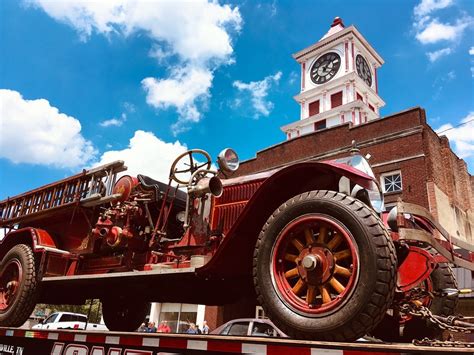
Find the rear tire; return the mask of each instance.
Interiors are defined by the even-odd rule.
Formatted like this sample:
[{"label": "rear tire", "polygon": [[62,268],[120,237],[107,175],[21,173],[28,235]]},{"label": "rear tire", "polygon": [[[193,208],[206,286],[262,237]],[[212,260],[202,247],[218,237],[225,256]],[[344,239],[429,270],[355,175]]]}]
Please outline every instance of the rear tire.
[{"label": "rear tire", "polygon": [[[424,338],[439,339],[442,337],[442,331],[430,322],[420,318],[414,317],[403,322],[401,319],[386,315],[382,322],[373,330],[372,335],[382,340],[392,342],[411,342],[415,339],[420,340]],[[447,288],[452,288],[457,289],[457,285],[455,277],[449,264],[445,263],[440,263],[431,273],[428,280],[429,288],[436,291]],[[447,316],[454,315],[458,300],[457,294],[454,296],[447,296],[443,297],[435,296],[431,303],[428,307],[434,315]],[[430,252],[435,253],[436,251],[430,249]]]},{"label": "rear tire", "polygon": [[111,300],[103,300],[103,316],[105,324],[109,330],[116,331],[136,331],[144,320],[148,313],[150,308],[150,303],[142,302],[138,300],[128,299],[115,299]]},{"label": "rear tire", "polygon": [[18,327],[22,325],[26,322],[36,306],[37,292],[37,285],[38,285],[36,272],[34,255],[30,246],[23,244],[18,244],[8,251],[0,263],[0,326],[13,327]]},{"label": "rear tire", "polygon": [[[366,205],[358,200],[343,194],[331,191],[312,191],[297,196],[289,200],[279,207],[266,222],[259,236],[254,253],[253,273],[255,287],[259,302],[273,322],[290,337],[306,339],[317,339],[331,341],[353,341],[365,335],[379,323],[392,301],[395,286],[396,264],[396,255],[393,243],[378,216]],[[352,254],[346,257],[345,264],[338,264],[341,253]],[[319,272],[319,268],[324,271],[321,277],[312,278]],[[341,273],[334,270],[342,268],[346,269]],[[289,265],[280,272],[281,265]],[[332,240],[339,239],[339,245]],[[299,281],[306,284],[299,287]],[[312,265],[310,260],[316,260]]]},{"label": "rear tire", "polygon": [[[419,319],[412,319],[406,322],[403,331],[403,341],[410,342],[415,339],[421,340],[426,337],[433,339],[440,339],[442,336],[442,331],[430,322],[426,320],[417,318]],[[446,263],[440,263],[437,267],[430,275],[430,280],[433,290],[439,290],[447,288],[452,288],[457,289],[457,283],[451,267]],[[454,315],[458,300],[458,295],[446,296],[445,297],[435,296],[429,308],[434,315],[445,316]]]}]

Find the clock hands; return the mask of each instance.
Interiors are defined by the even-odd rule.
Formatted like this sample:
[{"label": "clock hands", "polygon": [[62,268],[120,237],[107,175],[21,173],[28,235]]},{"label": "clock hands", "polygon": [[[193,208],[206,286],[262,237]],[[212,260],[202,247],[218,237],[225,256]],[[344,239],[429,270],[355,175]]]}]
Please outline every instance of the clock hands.
[{"label": "clock hands", "polygon": [[313,65],[310,72],[311,74],[311,80],[316,84],[322,84],[326,82],[336,75],[339,69],[340,65],[340,57],[336,52],[331,52],[323,55],[316,60]]}]

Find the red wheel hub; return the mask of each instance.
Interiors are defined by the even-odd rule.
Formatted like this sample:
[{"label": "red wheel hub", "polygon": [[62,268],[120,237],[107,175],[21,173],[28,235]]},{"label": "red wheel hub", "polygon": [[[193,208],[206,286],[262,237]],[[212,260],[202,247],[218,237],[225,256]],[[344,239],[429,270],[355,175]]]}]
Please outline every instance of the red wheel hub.
[{"label": "red wheel hub", "polygon": [[341,223],[325,215],[311,214],[301,216],[288,224],[277,237],[272,252],[272,276],[276,291],[284,303],[298,312],[317,316],[337,309],[346,301],[355,288],[359,270],[359,260],[357,246],[352,236]]},{"label": "red wheel hub", "polygon": [[16,259],[11,259],[6,265],[0,277],[0,312],[4,312],[10,307],[14,300],[19,288],[22,277],[23,270],[20,262]]}]

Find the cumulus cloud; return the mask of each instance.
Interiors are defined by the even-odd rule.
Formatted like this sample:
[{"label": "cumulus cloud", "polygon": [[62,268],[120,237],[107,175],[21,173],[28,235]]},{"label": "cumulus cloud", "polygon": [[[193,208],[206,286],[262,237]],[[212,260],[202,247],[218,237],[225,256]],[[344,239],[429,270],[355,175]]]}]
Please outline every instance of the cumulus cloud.
[{"label": "cumulus cloud", "polygon": [[474,156],[474,135],[471,133],[474,132],[474,112],[470,112],[466,117],[462,119],[457,127],[454,127],[451,123],[440,126],[436,131],[440,135],[446,135],[450,141],[451,145],[455,144],[454,145],[454,149],[457,155],[461,158],[469,158]]},{"label": "cumulus cloud", "polygon": [[448,7],[453,4],[453,0],[422,0],[414,9],[414,14],[419,17],[422,17],[428,15],[432,12],[436,10],[442,9]]},{"label": "cumulus cloud", "polygon": [[160,181],[168,182],[170,168],[172,163],[177,156],[187,150],[187,146],[177,141],[171,143],[163,141],[150,132],[138,130],[130,140],[128,147],[122,150],[111,150],[103,153],[96,165],[100,165],[118,160],[123,160],[128,169],[125,173],[134,176],[138,174],[143,174]]},{"label": "cumulus cloud", "polygon": [[440,58],[447,55],[451,54],[452,50],[450,47],[438,50],[431,52],[427,52],[427,55],[430,61],[430,62],[434,62],[438,60]]},{"label": "cumulus cloud", "polygon": [[147,93],[146,102],[157,109],[165,109],[172,106],[176,107],[181,119],[171,127],[175,135],[185,130],[188,122],[199,122],[201,115],[197,107],[198,101],[207,99],[210,95],[209,90],[212,84],[213,74],[208,70],[204,68],[194,67],[190,67],[175,69],[174,73],[172,78],[158,80],[152,77],[146,78],[142,81],[142,86]]},{"label": "cumulus cloud", "polygon": [[[199,103],[205,102],[209,97],[209,90],[212,85],[213,71],[221,65],[231,63],[233,51],[231,33],[240,31],[242,19],[238,8],[227,4],[221,5],[216,1],[200,0],[183,2],[169,1],[130,0],[102,1],[76,0],[62,1],[44,0],[26,0],[27,3],[42,9],[50,16],[58,21],[68,24],[77,30],[84,41],[95,32],[111,38],[115,35],[128,36],[135,33],[142,33],[148,36],[152,42],[150,53],[159,63],[173,56],[179,63],[170,69],[168,78],[144,78],[143,88],[147,91],[147,102],[160,109],[175,108],[179,115],[177,126],[185,127],[187,123],[200,121]],[[190,93],[186,91],[190,84],[185,80],[191,75],[197,73],[207,78],[206,82]],[[174,89],[171,94],[160,89],[165,87]],[[180,68],[184,68],[191,73],[185,75]],[[186,92],[186,98],[179,97],[184,92]]]},{"label": "cumulus cloud", "polygon": [[453,24],[446,23],[442,23],[437,19],[430,20],[426,25],[424,25],[416,35],[416,37],[420,43],[425,44],[429,44],[436,43],[442,41],[447,41],[453,42],[458,40],[462,35],[465,29],[472,24],[472,18],[468,17],[463,18],[459,19]]},{"label": "cumulus cloud", "polygon": [[71,168],[84,165],[92,159],[96,152],[91,142],[85,139],[81,133],[81,125],[78,119],[60,112],[45,99],[25,100],[18,91],[0,89],[0,124],[1,128],[0,147],[0,157],[5,158],[15,163],[24,163],[50,165],[62,168]]},{"label": "cumulus cloud", "polygon": [[261,116],[268,116],[273,108],[274,106],[273,102],[267,100],[268,93],[271,88],[273,84],[277,84],[281,78],[282,74],[280,71],[275,74],[270,76],[265,77],[263,80],[246,83],[239,81],[234,81],[233,86],[237,88],[241,92],[246,92],[250,94],[250,96],[253,108],[255,111],[254,118],[258,118]]}]

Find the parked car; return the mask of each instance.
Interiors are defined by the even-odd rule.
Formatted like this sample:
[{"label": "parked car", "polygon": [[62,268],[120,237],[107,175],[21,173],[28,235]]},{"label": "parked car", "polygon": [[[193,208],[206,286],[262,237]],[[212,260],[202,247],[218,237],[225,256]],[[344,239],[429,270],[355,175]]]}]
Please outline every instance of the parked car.
[{"label": "parked car", "polygon": [[222,325],[209,333],[217,336],[218,335],[248,336],[267,337],[283,337],[287,338],[288,336],[279,329],[273,324],[271,320],[267,319],[240,318],[238,319],[232,320]]},{"label": "parked car", "polygon": [[43,321],[36,325],[31,328],[34,329],[69,329],[92,330],[97,330],[99,331],[108,330],[104,324],[89,323],[87,320],[87,316],[82,314],[77,313],[63,312],[55,312],[48,317]]}]

